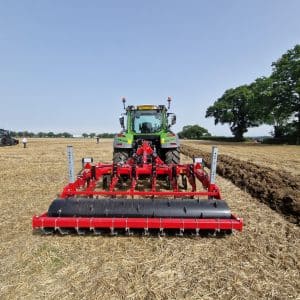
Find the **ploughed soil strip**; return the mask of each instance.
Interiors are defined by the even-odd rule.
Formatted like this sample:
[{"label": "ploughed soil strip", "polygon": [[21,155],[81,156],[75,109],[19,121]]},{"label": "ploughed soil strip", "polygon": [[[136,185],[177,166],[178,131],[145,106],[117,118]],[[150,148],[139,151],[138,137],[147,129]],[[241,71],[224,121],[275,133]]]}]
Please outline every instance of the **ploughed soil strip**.
[{"label": "ploughed soil strip", "polygon": [[[279,172],[267,167],[257,165],[253,163],[239,160],[226,155],[222,154],[218,156],[217,173],[227,179],[231,180],[234,184],[269,206],[273,209],[282,214],[292,223],[300,224],[300,184],[295,176],[283,171]],[[195,146],[181,144],[181,153],[190,157],[202,157],[207,167],[210,167],[210,161],[211,153],[202,150]]]}]

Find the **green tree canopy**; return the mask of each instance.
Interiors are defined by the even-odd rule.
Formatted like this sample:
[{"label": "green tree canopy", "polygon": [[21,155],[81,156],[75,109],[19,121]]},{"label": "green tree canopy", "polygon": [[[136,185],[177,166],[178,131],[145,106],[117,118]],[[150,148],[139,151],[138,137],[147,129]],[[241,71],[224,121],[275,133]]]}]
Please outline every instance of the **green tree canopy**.
[{"label": "green tree canopy", "polygon": [[221,123],[222,124],[229,123],[231,131],[235,138],[239,141],[243,140],[243,135],[247,132],[249,127],[253,127],[258,126],[262,123],[261,118],[261,113],[257,104],[255,101],[253,92],[248,85],[244,85],[233,89],[226,90],[222,97],[215,101],[213,105],[209,107],[206,112],[206,117],[213,117],[215,120],[215,124]]},{"label": "green tree canopy", "polygon": [[68,138],[72,138],[73,136],[73,135],[67,132],[63,132],[62,135],[63,137]]},{"label": "green tree canopy", "polygon": [[273,68],[273,72],[271,76],[273,81],[273,87],[274,107],[279,111],[281,111],[288,116],[292,118],[297,118],[296,124],[297,132],[297,142],[299,145],[300,139],[300,45],[296,45],[293,49],[287,51],[282,57],[272,64]]},{"label": "green tree canopy", "polygon": [[179,138],[196,139],[201,139],[199,138],[206,136],[204,137],[211,136],[211,135],[208,131],[208,130],[198,125],[187,125],[183,127],[182,131],[178,133]]},{"label": "green tree canopy", "polygon": [[37,135],[37,137],[41,138],[46,136],[46,133],[42,132],[38,132]]},{"label": "green tree canopy", "polygon": [[55,137],[55,136],[54,132],[49,132],[48,131],[47,136],[51,138]]},{"label": "green tree canopy", "polygon": [[254,98],[254,105],[256,105],[256,109],[258,113],[257,117],[262,121],[260,122],[270,125],[274,125],[274,133],[275,137],[279,137],[283,134],[284,128],[290,115],[290,113],[285,110],[281,109],[274,101],[274,95],[273,86],[274,82],[272,77],[259,77],[249,86],[253,94]]},{"label": "green tree canopy", "polygon": [[274,125],[274,137],[280,141],[289,140],[298,144],[300,143],[300,45],[296,45],[294,48],[289,50],[284,54],[277,61],[272,64],[273,69],[270,77],[261,77],[256,79],[253,83],[226,90],[224,94],[211,106],[206,110],[206,117],[214,117],[216,124],[220,123],[223,124],[228,123],[233,134],[237,140],[242,140],[244,134],[249,127],[253,127],[262,124]]}]

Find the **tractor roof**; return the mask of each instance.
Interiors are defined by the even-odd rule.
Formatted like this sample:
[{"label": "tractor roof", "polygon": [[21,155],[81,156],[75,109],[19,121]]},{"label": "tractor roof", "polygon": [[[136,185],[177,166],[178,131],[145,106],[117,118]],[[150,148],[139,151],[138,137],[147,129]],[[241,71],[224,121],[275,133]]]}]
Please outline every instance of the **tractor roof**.
[{"label": "tractor roof", "polygon": [[135,107],[137,108],[135,109],[140,110],[154,110],[158,108],[156,105],[139,105]]},{"label": "tractor roof", "polygon": [[129,106],[128,105],[127,110],[166,110],[166,109],[165,105],[157,105],[147,104],[143,104],[145,105]]}]

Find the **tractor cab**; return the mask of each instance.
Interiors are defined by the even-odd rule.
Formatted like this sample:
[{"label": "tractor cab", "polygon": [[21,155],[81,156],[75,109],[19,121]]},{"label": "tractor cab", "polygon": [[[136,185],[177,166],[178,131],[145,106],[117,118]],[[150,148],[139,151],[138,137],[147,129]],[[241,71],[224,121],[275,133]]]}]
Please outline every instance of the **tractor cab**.
[{"label": "tractor cab", "polygon": [[164,114],[163,110],[159,109],[158,109],[154,106],[147,106],[144,108],[145,106],[138,106],[137,109],[132,111],[132,119],[131,130],[137,134],[142,133],[142,134],[157,133],[163,129],[164,122],[163,121],[163,114]]}]

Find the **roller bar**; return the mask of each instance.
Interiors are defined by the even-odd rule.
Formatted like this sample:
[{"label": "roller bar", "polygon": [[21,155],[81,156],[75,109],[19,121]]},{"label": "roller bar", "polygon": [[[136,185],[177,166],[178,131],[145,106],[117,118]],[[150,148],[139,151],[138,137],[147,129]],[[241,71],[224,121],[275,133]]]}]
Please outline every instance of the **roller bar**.
[{"label": "roller bar", "polygon": [[231,219],[201,219],[165,218],[93,218],[71,217],[49,217],[46,213],[40,216],[34,216],[32,220],[32,228],[37,229],[52,228],[57,231],[60,228],[88,229],[88,230],[113,228],[116,229],[159,229],[157,230],[166,229],[196,230],[236,230],[241,231],[243,226],[243,220],[231,215]]},{"label": "roller bar", "polygon": [[168,199],[164,198],[142,199],[107,198],[103,199],[82,198],[70,198],[66,199],[55,199],[51,204],[48,210],[48,217],[101,217],[124,218],[184,218],[229,219],[231,218],[231,213],[227,204],[224,200],[206,199]]}]

